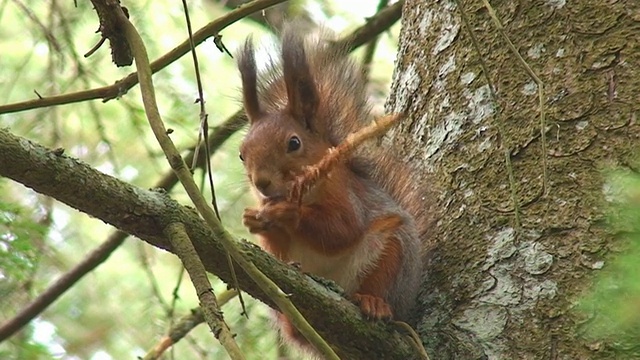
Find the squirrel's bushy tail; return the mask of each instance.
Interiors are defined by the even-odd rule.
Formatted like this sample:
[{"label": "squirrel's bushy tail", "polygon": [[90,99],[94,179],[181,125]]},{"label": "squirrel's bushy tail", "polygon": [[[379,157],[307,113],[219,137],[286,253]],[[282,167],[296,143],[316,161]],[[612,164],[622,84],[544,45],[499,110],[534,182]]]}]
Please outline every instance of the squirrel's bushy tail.
[{"label": "squirrel's bushy tail", "polygon": [[371,160],[375,162],[374,171],[371,175],[375,181],[387,191],[414,219],[420,240],[426,243],[433,220],[428,210],[430,195],[419,179],[415,176],[416,172],[400,161],[399,156],[394,153],[393,149],[377,147],[369,151],[373,154]]}]

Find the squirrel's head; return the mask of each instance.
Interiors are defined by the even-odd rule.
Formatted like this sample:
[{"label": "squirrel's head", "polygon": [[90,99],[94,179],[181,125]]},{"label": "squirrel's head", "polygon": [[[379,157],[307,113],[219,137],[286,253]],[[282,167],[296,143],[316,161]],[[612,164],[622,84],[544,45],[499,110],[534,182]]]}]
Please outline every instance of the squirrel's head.
[{"label": "squirrel's head", "polygon": [[324,155],[329,145],[324,143],[300,123],[283,114],[278,114],[264,117],[252,122],[251,126],[240,148],[240,157],[243,162],[249,178],[262,199],[270,199],[287,197],[291,182],[303,171],[305,166],[317,163]]},{"label": "squirrel's head", "polygon": [[[291,182],[303,171],[305,166],[317,163],[331,145],[326,139],[326,127],[318,117],[319,91],[313,77],[305,52],[304,39],[289,32],[283,38],[281,76],[266,84],[259,83],[252,42],[248,40],[239,55],[238,64],[242,80],[244,108],[250,123],[250,128],[240,148],[240,156],[252,184],[263,199],[273,199],[287,196]],[[268,97],[268,105],[263,104]]]}]

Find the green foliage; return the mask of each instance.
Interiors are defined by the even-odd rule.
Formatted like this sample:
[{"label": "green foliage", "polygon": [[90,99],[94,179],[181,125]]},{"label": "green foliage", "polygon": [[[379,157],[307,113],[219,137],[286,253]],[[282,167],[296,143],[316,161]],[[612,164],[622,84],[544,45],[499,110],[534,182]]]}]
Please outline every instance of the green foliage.
[{"label": "green foliage", "polygon": [[[30,210],[11,203],[0,202],[0,284],[5,281],[10,281],[16,283],[24,281],[33,275],[39,259],[38,252],[35,246],[34,238],[41,239],[46,231],[46,227],[33,220],[30,215]],[[0,288],[0,297],[7,294],[2,294],[2,289],[4,286]]]},{"label": "green foliage", "polygon": [[637,340],[640,336],[640,261],[640,206],[640,175],[633,173],[618,173],[614,174],[605,189],[605,196],[613,205],[610,210],[609,224],[615,239],[615,243],[609,245],[614,251],[599,275],[592,290],[581,302],[579,308],[588,318],[585,328],[587,337],[594,339],[608,338],[614,340],[617,346],[637,345]]},{"label": "green foliage", "polygon": [[0,348],[0,358],[5,359],[29,359],[33,360],[40,359],[49,359],[54,357],[45,345],[36,342],[28,341],[14,341],[9,345],[7,346],[7,350]]},{"label": "green foliage", "polygon": [[[41,258],[41,254],[37,246],[42,243],[47,231],[47,226],[39,222],[35,218],[32,210],[17,203],[9,203],[2,200],[0,204],[0,314],[0,318],[5,319],[9,318],[17,304],[23,304],[23,298],[20,289],[28,288],[38,268]],[[32,339],[29,335],[32,329],[29,328],[19,337],[5,347],[0,347],[0,358],[7,359],[13,358],[30,359],[49,358],[50,354],[46,346]],[[6,182],[2,181],[0,185],[0,194],[7,193]],[[0,198],[7,199],[6,195]]]}]

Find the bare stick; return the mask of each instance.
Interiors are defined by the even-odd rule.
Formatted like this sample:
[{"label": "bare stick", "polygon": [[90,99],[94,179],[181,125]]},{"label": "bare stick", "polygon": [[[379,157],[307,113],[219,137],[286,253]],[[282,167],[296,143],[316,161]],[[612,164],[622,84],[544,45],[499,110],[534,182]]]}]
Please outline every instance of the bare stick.
[{"label": "bare stick", "polygon": [[502,24],[498,18],[493,8],[487,0],[482,0],[490,15],[500,34],[507,44],[509,48],[516,58],[521,64],[529,76],[536,82],[538,90],[540,121],[541,147],[542,155],[542,169],[543,173],[542,182],[542,196],[546,197],[549,190],[548,182],[547,163],[546,132],[546,125],[544,99],[544,84],[541,80],[528,64],[522,57],[511,40],[509,38],[506,33]]},{"label": "bare stick", "polygon": [[[117,81],[112,85],[102,87],[94,89],[66,94],[51,96],[46,96],[36,99],[10,104],[0,106],[0,114],[22,111],[31,109],[71,103],[95,99],[103,99],[104,102],[117,98],[123,95],[130,89],[138,83],[138,74],[134,72]],[[252,13],[285,1],[286,0],[257,0],[250,3],[246,4],[231,12],[211,22],[193,34],[193,40],[196,45],[200,44],[210,37],[217,36],[221,30]],[[151,69],[153,74],[174,62],[186,54],[190,48],[189,40],[187,39],[151,64]]]},{"label": "bare stick", "polygon": [[489,88],[489,92],[493,102],[498,110],[496,116],[496,122],[500,136],[502,140],[502,148],[505,159],[505,164],[507,171],[510,187],[512,200],[514,207],[514,218],[516,231],[520,233],[521,227],[520,212],[521,214],[520,203],[517,194],[517,186],[511,160],[511,143],[510,138],[504,127],[504,118],[491,76],[491,74],[482,55],[479,44],[472,28],[470,25],[464,9],[460,0],[455,0],[457,8],[459,9],[463,23],[470,37],[475,50],[478,55],[480,65],[482,69],[482,73],[486,80]]},{"label": "bare stick", "polygon": [[270,279],[251,262],[247,259],[233,239],[221,225],[214,212],[201,194],[179,152],[168,135],[157,106],[148,57],[144,44],[138,32],[120,10],[119,17],[131,47],[134,54],[134,58],[138,71],[143,102],[148,120],[153,131],[169,162],[196,208],[209,227],[215,232],[221,234],[220,240],[223,247],[240,266],[278,307],[305,337],[326,359],[339,359],[335,352],[307,321],[292,303],[286,294]]},{"label": "bare stick", "polygon": [[[183,338],[193,329],[204,322],[204,316],[202,307],[197,307],[199,308],[192,309],[190,313],[182,317],[169,329],[167,333],[141,360],[154,360],[159,359],[164,352]],[[238,294],[236,290],[226,290],[217,297],[219,307],[222,307]]]},{"label": "bare stick", "polygon": [[[80,263],[61,277],[13,318],[0,325],[0,341],[13,335],[37,316],[69,289],[82,277],[92,271],[108,257],[124,240],[128,235],[122,232],[113,232],[104,243],[97,248]],[[137,77],[129,82],[129,78],[138,74],[134,73],[118,81],[114,85],[72,93],[42,98],[30,101],[0,106],[0,113],[21,111],[38,108],[77,102],[100,98],[113,98],[112,94],[127,91],[123,88],[124,84],[132,84],[127,89],[137,84]],[[400,16],[400,9],[403,1],[399,1],[374,16],[365,24],[337,42],[337,46],[344,46],[349,43],[348,48],[352,50],[360,46],[376,36],[398,20]],[[227,139],[247,123],[241,111],[238,111],[218,126],[208,142],[210,154],[214,153]],[[170,190],[178,181],[175,172],[170,170],[152,187]],[[186,163],[194,163],[197,167],[205,166],[205,156],[195,156],[196,151],[194,147],[185,158]],[[243,14],[248,9],[240,8],[205,26],[199,33],[204,33],[206,28],[215,24],[222,24],[226,18],[235,18],[236,14]],[[170,61],[168,53],[151,64],[154,73],[168,65],[178,57]],[[175,55],[182,44],[170,52]],[[206,144],[201,144],[198,148],[202,148]],[[187,50],[177,56],[182,56]],[[115,242],[114,237],[120,239]]]},{"label": "bare stick", "polygon": [[321,179],[327,176],[334,166],[340,162],[346,160],[351,153],[366,141],[383,135],[404,116],[401,114],[387,115],[373,122],[369,125],[356,132],[351,134],[340,144],[336,147],[328,148],[327,154],[315,165],[310,166],[305,169],[304,174],[298,177],[289,194],[289,200],[300,203],[305,194]]},{"label": "bare stick", "polygon": [[126,238],[127,234],[118,230],[110,236],[107,240],[87,256],[71,270],[66,273],[59,278],[33,301],[22,309],[18,314],[0,325],[0,342],[11,336],[36,317],[43,311],[62,294],[70,288],[85,275],[96,268],[100,264],[107,260],[114,250],[118,248]]},{"label": "bare stick", "polygon": [[205,269],[186,231],[184,224],[175,222],[170,224],[165,228],[164,232],[183,264],[188,273],[195,288],[200,301],[204,318],[215,336],[223,346],[231,358],[241,360],[246,359],[238,346],[228,326],[224,321],[211,285],[207,277]]},{"label": "bare stick", "polygon": [[[68,104],[90,100],[101,99],[105,102],[120,97],[138,83],[137,73],[134,72],[108,86],[65,94],[40,97],[36,99],[3,105],[0,105],[0,114],[10,113],[45,107]],[[404,0],[400,0],[369,19],[366,24],[358,28],[352,33],[336,42],[336,46],[354,50],[385,31],[401,17],[401,10]],[[252,13],[285,1],[285,0],[262,0],[249,3],[213,21],[194,33],[193,40],[197,46],[210,37],[217,36],[221,30]],[[155,73],[179,59],[189,51],[189,41],[185,40],[173,49],[151,63],[152,72]]]}]

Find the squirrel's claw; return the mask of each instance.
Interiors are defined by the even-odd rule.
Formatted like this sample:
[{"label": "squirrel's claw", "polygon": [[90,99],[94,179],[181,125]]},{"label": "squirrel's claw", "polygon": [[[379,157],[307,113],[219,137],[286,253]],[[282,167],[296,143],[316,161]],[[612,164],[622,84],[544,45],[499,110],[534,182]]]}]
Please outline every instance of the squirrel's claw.
[{"label": "squirrel's claw", "polygon": [[280,201],[276,202],[271,202],[266,204],[257,215],[258,219],[264,219],[264,221],[275,224],[284,228],[297,228],[300,218],[300,210],[297,204],[287,201]]},{"label": "squirrel's claw", "polygon": [[260,216],[260,211],[256,209],[252,208],[245,208],[243,215],[243,225],[248,228],[250,233],[257,233],[264,232],[268,231],[271,226],[271,222],[264,218]]},{"label": "squirrel's claw", "polygon": [[365,294],[356,293],[352,296],[354,301],[360,308],[362,312],[367,318],[379,320],[388,320],[392,318],[392,314],[391,309],[389,305],[383,298]]}]

